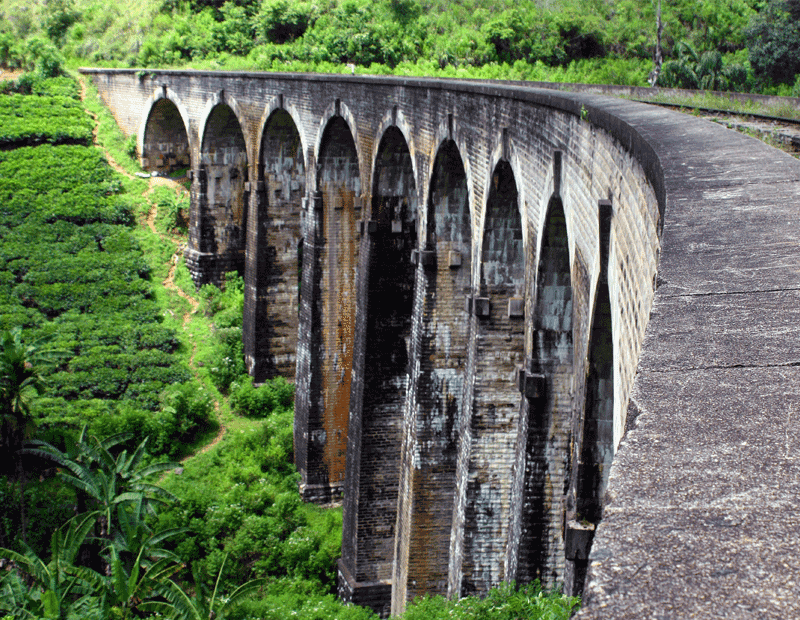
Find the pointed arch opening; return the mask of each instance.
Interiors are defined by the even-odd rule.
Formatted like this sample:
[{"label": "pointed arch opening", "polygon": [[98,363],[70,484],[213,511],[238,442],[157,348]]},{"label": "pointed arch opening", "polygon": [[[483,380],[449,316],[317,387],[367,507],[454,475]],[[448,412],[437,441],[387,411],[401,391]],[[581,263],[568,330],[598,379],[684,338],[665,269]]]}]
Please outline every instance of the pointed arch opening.
[{"label": "pointed arch opening", "polygon": [[393,125],[381,137],[374,164],[372,195],[368,220],[364,226],[359,267],[358,331],[354,359],[354,388],[352,394],[348,443],[348,467],[346,488],[351,497],[345,497],[342,563],[355,581],[346,585],[352,592],[351,600],[367,596],[373,609],[381,615],[388,614],[393,566],[396,513],[398,498],[403,414],[408,388],[409,347],[414,296],[414,268],[410,255],[416,246],[417,190],[409,147],[401,131]]},{"label": "pointed arch opening", "polygon": [[184,172],[191,167],[189,142],[186,128],[178,107],[170,99],[162,98],[156,101],[151,108],[148,116],[142,141],[141,165],[145,170],[167,176],[174,176],[180,172]]},{"label": "pointed arch opening", "polygon": [[513,170],[507,161],[501,160],[492,173],[485,214],[481,247],[480,288],[474,304],[476,341],[471,422],[472,430],[465,520],[470,529],[470,536],[464,540],[461,593],[483,593],[507,578],[506,551],[508,543],[508,522],[505,518],[487,519],[488,514],[500,516],[506,514],[512,487],[511,458],[497,458],[497,450],[512,451],[515,445],[522,399],[517,384],[517,371],[523,364],[525,339],[524,308],[525,262],[518,190]]},{"label": "pointed arch opening", "polygon": [[555,584],[564,567],[563,498],[567,492],[569,448],[573,409],[573,301],[567,221],[561,198],[554,195],[549,202],[542,237],[537,269],[536,298],[534,308],[531,370],[544,376],[544,390],[540,397],[526,400],[525,463],[521,522],[516,577],[519,582],[528,582],[538,578],[547,584]]},{"label": "pointed arch opening", "polygon": [[245,357],[248,370],[256,383],[278,375],[291,378],[295,375],[298,322],[300,257],[299,244],[302,239],[301,223],[302,201],[306,194],[306,170],[303,148],[298,130],[290,114],[282,109],[277,109],[268,118],[262,135],[253,216],[248,223],[244,327]]},{"label": "pointed arch opening", "polygon": [[303,383],[298,385],[295,418],[295,460],[301,476],[301,494],[308,500],[326,502],[341,496],[345,477],[354,334],[356,288],[355,277],[359,256],[358,221],[361,216],[361,183],[356,145],[349,127],[341,116],[333,116],[322,133],[316,169],[317,191],[312,197],[308,212],[303,249],[302,297],[300,303],[298,369],[302,369]]},{"label": "pointed arch opening", "polygon": [[198,241],[195,246],[201,255],[203,264],[198,266],[200,281],[195,280],[198,285],[207,282],[221,283],[225,272],[232,271],[244,272],[245,235],[249,194],[246,190],[248,183],[248,166],[246,146],[242,129],[232,108],[221,102],[213,108],[206,122],[200,154],[198,209]]},{"label": "pointed arch opening", "polygon": [[471,283],[471,221],[467,176],[460,152],[454,140],[445,140],[440,146],[434,161],[427,203],[427,224],[417,267],[417,315],[422,318],[413,346],[412,367],[419,370],[414,374],[412,389],[412,415],[408,418],[401,470],[401,495],[398,507],[398,528],[393,606],[394,614],[402,609],[407,601],[426,593],[447,594],[448,585],[452,520],[455,494],[459,427],[465,382],[465,370],[468,351],[468,323],[463,300],[469,294]]}]

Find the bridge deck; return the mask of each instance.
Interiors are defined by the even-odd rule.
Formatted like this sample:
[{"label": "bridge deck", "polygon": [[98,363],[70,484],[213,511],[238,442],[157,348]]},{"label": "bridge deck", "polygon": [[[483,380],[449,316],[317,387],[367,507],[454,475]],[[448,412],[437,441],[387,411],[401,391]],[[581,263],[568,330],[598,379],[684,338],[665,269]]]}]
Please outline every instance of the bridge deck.
[{"label": "bridge deck", "polygon": [[593,545],[588,589],[580,618],[800,618],[800,559],[797,537],[800,527],[800,350],[797,339],[800,328],[800,161],[760,142],[704,120],[657,111],[632,112],[620,102],[618,115],[636,127],[659,155],[664,173],[667,202],[657,289],[629,408],[628,430],[615,456],[603,519]]}]

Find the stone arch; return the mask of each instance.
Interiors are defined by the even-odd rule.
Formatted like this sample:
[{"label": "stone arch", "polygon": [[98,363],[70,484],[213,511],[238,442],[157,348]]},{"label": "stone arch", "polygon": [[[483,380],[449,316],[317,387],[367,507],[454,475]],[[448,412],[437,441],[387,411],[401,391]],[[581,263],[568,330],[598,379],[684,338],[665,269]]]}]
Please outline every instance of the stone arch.
[{"label": "stone arch", "polygon": [[411,346],[411,381],[404,425],[395,555],[393,613],[400,613],[408,600],[425,592],[447,594],[449,580],[454,503],[446,498],[455,498],[459,432],[466,380],[465,369],[469,348],[469,327],[463,301],[472,288],[472,222],[467,169],[450,127],[445,123],[438,146],[432,156],[424,212],[424,225],[419,234],[414,315],[419,317],[419,328],[414,330]]},{"label": "stone arch", "polygon": [[245,279],[244,339],[245,359],[249,372],[257,383],[277,375],[293,377],[295,373],[299,302],[300,255],[299,244],[302,240],[301,220],[302,204],[306,194],[306,169],[302,137],[291,114],[285,108],[272,106],[272,111],[262,124],[261,140],[257,151],[259,155],[252,205],[252,217],[248,219]]},{"label": "stone arch", "polygon": [[[403,111],[397,106],[395,106],[384,115],[379,124],[375,133],[378,136],[384,137],[387,131],[391,129],[399,132],[405,142],[410,158],[411,172],[415,181],[415,190],[417,194],[416,202],[420,203],[419,195],[420,185],[416,180],[420,178],[417,161],[417,151],[415,142],[413,129]],[[382,141],[375,141],[374,143],[371,161],[373,165],[373,172],[382,146]]]},{"label": "stone arch", "polygon": [[[522,241],[523,247],[530,247],[530,243],[528,238],[529,232],[525,222],[526,187],[525,183],[516,183],[516,179],[524,178],[522,173],[524,169],[519,150],[516,145],[507,127],[501,131],[495,138],[491,151],[492,170],[496,170],[498,165],[503,162],[507,165],[510,173],[514,177],[517,193],[517,202],[522,224]],[[493,188],[492,183],[488,183],[484,189],[481,216],[479,224],[481,230],[485,229],[485,219]]]},{"label": "stone arch", "polygon": [[476,345],[474,352],[470,423],[469,470],[465,490],[465,523],[471,534],[464,540],[461,573],[461,593],[484,593],[507,577],[506,555],[509,522],[507,518],[512,492],[513,449],[516,441],[521,402],[517,379],[518,368],[523,365],[525,344],[525,259],[522,222],[516,178],[507,159],[499,159],[492,172],[485,210],[481,249],[479,289],[471,300]]},{"label": "stone arch", "polygon": [[192,148],[189,136],[189,116],[178,95],[166,86],[162,86],[152,94],[141,120],[137,134],[137,149],[140,156],[140,163],[145,170],[167,174],[182,168],[191,168],[191,159]]},{"label": "stone arch", "polygon": [[240,119],[246,119],[247,115],[234,97],[222,90],[209,97],[204,106],[201,118],[198,140],[198,147],[202,153],[203,146],[206,139],[206,135],[209,129],[209,121],[216,108],[221,105],[228,107],[232,112],[242,132],[245,147],[245,151],[249,160],[249,154],[252,152],[250,146],[248,132],[243,131]]},{"label": "stone arch", "polygon": [[[326,143],[325,138],[332,122],[336,119],[342,122],[347,129],[354,145],[359,171],[367,166],[360,149],[361,142],[355,117],[349,107],[338,98],[326,108],[319,121],[315,143],[313,157],[318,170],[323,147]],[[320,177],[318,173],[314,179],[317,191],[322,191],[319,185]],[[361,179],[359,176],[359,191],[356,195],[360,196],[360,183]]]},{"label": "stone arch", "polygon": [[525,371],[527,383],[522,386],[527,396],[520,419],[518,449],[521,454],[514,475],[519,482],[521,500],[515,509],[519,524],[513,543],[513,573],[508,577],[522,583],[538,579],[553,586],[564,568],[563,517],[562,499],[567,493],[569,470],[570,431],[573,413],[573,376],[574,360],[573,335],[572,282],[568,222],[561,196],[555,193],[550,199],[546,210],[538,258],[533,323],[533,341],[530,346],[531,358]]},{"label": "stone arch", "polygon": [[567,537],[583,538],[581,546],[567,543],[567,560],[572,562],[572,593],[581,596],[588,566],[588,554],[594,531],[603,516],[603,500],[614,453],[615,358],[613,334],[613,315],[611,305],[609,278],[610,235],[612,211],[610,202],[602,200],[598,204],[599,224],[600,272],[598,276],[590,328],[585,381],[585,397],[580,435],[576,442],[579,458],[575,466],[574,513],[567,525]]},{"label": "stone arch", "polygon": [[369,217],[365,218],[359,266],[358,313],[348,445],[348,465],[345,497],[342,564],[351,578],[341,584],[347,593],[346,600],[367,600],[378,613],[388,612],[394,556],[394,531],[397,505],[403,414],[408,388],[409,348],[414,297],[415,269],[411,259],[417,244],[417,188],[410,149],[401,130],[392,124],[381,135],[374,163]]},{"label": "stone arch", "polygon": [[221,92],[206,105],[207,112],[200,134],[200,154],[190,227],[190,251],[187,255],[187,262],[198,286],[207,282],[221,283],[224,273],[231,271],[244,272],[245,236],[250,189],[247,144],[236,110],[238,106],[232,98],[225,98]]},{"label": "stone arch", "polygon": [[316,187],[307,216],[303,254],[302,292],[298,352],[298,372],[306,377],[297,390],[295,419],[295,460],[301,475],[301,492],[306,499],[325,502],[341,494],[344,483],[353,356],[356,290],[356,268],[359,258],[359,221],[361,217],[361,178],[357,147],[349,125],[342,116],[333,114],[327,121],[316,146]]},{"label": "stone arch", "polygon": [[[474,175],[469,157],[461,158],[461,153],[469,153],[468,143],[465,138],[470,132],[460,126],[457,118],[450,114],[441,119],[437,126],[434,147],[427,156],[427,169],[430,173],[421,176],[420,191],[420,198],[422,202],[420,212],[421,217],[420,226],[420,244],[424,249],[427,239],[423,232],[428,230],[429,226],[430,204],[430,195],[432,191],[436,161],[443,147],[448,143],[452,143],[458,153],[464,173],[469,213],[473,213],[475,209],[473,204],[476,194],[474,188]],[[475,235],[473,219],[470,214],[470,239],[472,240]],[[472,262],[470,264],[470,277],[474,278]]]},{"label": "stone arch", "polygon": [[301,121],[302,116],[300,111],[295,104],[285,99],[283,95],[273,97],[265,107],[258,124],[258,134],[261,138],[256,145],[255,161],[262,161],[264,144],[263,139],[265,129],[272,116],[276,111],[280,110],[288,114],[299,136],[301,146],[304,160],[307,169],[310,162],[306,161],[306,152],[309,142],[305,126]]}]

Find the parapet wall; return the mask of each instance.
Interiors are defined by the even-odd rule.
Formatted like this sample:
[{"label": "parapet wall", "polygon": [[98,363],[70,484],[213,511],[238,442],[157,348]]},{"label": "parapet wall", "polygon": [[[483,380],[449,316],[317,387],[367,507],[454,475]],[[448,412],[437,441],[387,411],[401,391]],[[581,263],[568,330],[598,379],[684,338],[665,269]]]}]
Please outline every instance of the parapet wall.
[{"label": "parapet wall", "polygon": [[[676,331],[656,332],[648,324],[652,307],[669,309],[670,320],[685,311],[698,340],[714,340],[713,327],[692,320],[695,294],[727,295],[725,266],[705,278],[706,264],[685,259],[731,241],[707,201],[744,197],[757,160],[775,162],[767,176],[798,182],[797,161],[696,119],[611,98],[484,83],[378,77],[164,71],[88,70],[124,131],[138,134],[140,146],[170,142],[144,136],[165,119],[183,119],[193,172],[192,229],[187,259],[197,282],[218,281],[223,270],[238,266],[246,271],[245,351],[251,372],[265,376],[296,367],[295,455],[305,498],[322,501],[344,495],[344,529],[339,591],[344,598],[396,613],[415,595],[480,593],[503,581],[541,579],[579,593],[589,570],[586,617],[636,617],[673,573],[663,543],[644,534],[655,521],[637,522],[640,501],[660,489],[659,474],[650,461],[650,439],[625,452],[625,429],[648,420],[649,439],[674,412],[648,418],[667,384],[686,377],[681,356],[692,346],[693,332],[672,356],[656,352]],[[671,235],[669,287],[665,288],[662,230]],[[652,519],[683,510],[648,498]],[[786,183],[770,191],[784,206],[798,199]],[[735,209],[724,216],[745,228],[758,225]],[[630,572],[623,603],[613,575]],[[628,550],[622,522],[642,533]],[[639,571],[662,580],[637,589]],[[646,559],[632,573],[625,559],[628,555]],[[756,281],[730,271],[745,290]],[[733,178],[718,152],[735,162]],[[698,410],[698,442],[707,429]],[[772,269],[788,262],[763,258]],[[689,458],[680,441],[675,458]],[[780,233],[793,239],[794,224]],[[610,471],[607,456],[619,450]],[[728,257],[714,254],[715,267]]]}]

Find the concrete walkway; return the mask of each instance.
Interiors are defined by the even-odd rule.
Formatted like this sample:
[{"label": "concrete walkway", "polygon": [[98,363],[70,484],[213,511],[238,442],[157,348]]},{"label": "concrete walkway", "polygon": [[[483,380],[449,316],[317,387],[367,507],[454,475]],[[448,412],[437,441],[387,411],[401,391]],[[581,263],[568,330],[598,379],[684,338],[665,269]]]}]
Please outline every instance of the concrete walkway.
[{"label": "concrete walkway", "polygon": [[579,618],[633,619],[660,618],[800,618],[800,292],[800,160],[707,120],[598,97],[594,103],[632,125],[654,149],[664,172],[666,206],[658,286],[629,409],[628,428],[612,467],[604,518],[597,533],[591,555],[590,580]]}]

